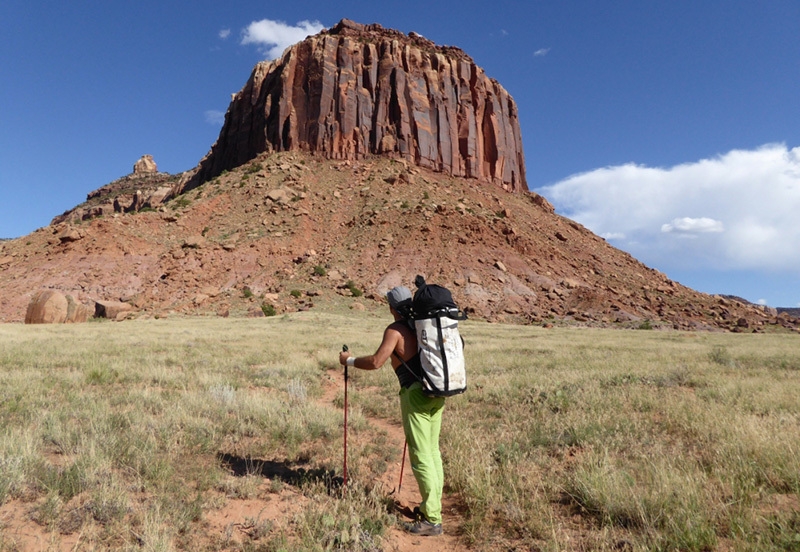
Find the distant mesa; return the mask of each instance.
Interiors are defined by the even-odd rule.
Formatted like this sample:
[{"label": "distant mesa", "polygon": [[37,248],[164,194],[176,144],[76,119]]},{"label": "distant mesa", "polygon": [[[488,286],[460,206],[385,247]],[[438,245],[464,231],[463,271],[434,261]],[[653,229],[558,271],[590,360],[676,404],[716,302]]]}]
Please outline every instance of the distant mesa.
[{"label": "distant mesa", "polygon": [[287,49],[280,59],[257,64],[244,88],[232,98],[220,136],[183,191],[191,189],[266,152],[302,150],[336,160],[359,160],[372,155],[386,155],[403,159],[418,166],[450,175],[477,179],[512,192],[527,190],[524,158],[516,102],[497,81],[488,77],[465,52],[455,47],[439,46],[415,33],[407,35],[375,24],[363,25],[344,19],[333,27]]},{"label": "distant mesa", "polygon": [[232,98],[218,139],[196,168],[178,175],[160,174],[152,155],[144,155],[134,164],[132,173],[87,195],[87,203],[54,218],[50,224],[80,221],[106,215],[159,207],[165,202],[265,153],[301,151],[332,160],[357,161],[376,156],[395,158],[412,165],[449,175],[474,179],[509,192],[527,191],[526,169],[516,103],[507,91],[458,47],[440,46],[414,32],[407,34],[375,24],[364,25],[343,18],[338,24],[287,49],[280,59],[257,64],[243,89]]}]

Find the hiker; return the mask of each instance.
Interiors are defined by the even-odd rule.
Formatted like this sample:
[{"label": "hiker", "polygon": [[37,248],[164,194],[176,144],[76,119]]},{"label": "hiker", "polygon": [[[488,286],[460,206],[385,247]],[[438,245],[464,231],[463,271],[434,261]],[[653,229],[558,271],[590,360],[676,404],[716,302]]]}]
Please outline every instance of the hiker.
[{"label": "hiker", "polygon": [[406,524],[406,528],[410,533],[421,536],[433,536],[442,534],[442,513],[441,501],[443,489],[443,470],[439,444],[442,415],[445,401],[444,397],[431,397],[423,393],[420,374],[422,370],[415,331],[411,328],[404,315],[412,302],[412,294],[408,288],[401,286],[392,289],[386,295],[394,322],[385,329],[382,341],[375,354],[356,358],[346,351],[340,352],[340,364],[367,370],[377,370],[390,358],[400,384],[400,399],[402,419],[412,470],[417,481],[422,501],[419,507],[417,520],[411,524]]}]

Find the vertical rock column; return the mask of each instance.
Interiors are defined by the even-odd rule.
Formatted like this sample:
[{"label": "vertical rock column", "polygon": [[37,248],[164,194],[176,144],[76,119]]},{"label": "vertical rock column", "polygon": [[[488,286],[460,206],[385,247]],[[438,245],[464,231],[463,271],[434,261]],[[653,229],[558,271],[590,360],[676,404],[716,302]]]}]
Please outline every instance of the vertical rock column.
[{"label": "vertical rock column", "polygon": [[359,159],[367,155],[387,155],[405,158],[411,163],[447,174],[477,179],[512,191],[527,190],[524,161],[516,104],[502,86],[484,73],[466,54],[454,48],[438,47],[420,37],[411,37],[374,25],[367,26],[343,22],[332,29],[315,35],[287,50],[280,60],[258,63],[243,89],[232,99],[222,131],[208,156],[202,161],[193,185],[199,184],[266,151],[304,150],[333,159]]}]

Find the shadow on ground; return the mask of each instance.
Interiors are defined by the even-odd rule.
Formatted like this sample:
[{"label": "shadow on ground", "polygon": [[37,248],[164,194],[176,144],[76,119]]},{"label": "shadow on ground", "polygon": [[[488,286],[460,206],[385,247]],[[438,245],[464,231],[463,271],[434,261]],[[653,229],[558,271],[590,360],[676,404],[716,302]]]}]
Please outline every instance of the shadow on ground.
[{"label": "shadow on ground", "polygon": [[335,475],[335,471],[322,468],[312,469],[305,469],[287,461],[274,461],[238,456],[225,453],[218,453],[217,457],[223,467],[227,467],[235,477],[241,477],[252,475],[258,475],[270,479],[276,479],[293,486],[300,487],[310,484],[323,483],[329,491],[341,488],[343,483],[343,477]]}]

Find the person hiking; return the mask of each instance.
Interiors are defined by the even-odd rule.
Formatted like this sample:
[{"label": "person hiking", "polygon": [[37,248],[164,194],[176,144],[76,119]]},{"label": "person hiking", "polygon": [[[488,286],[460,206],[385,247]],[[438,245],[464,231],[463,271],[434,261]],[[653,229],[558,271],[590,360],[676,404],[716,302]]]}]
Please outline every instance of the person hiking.
[{"label": "person hiking", "polygon": [[405,526],[410,533],[421,536],[434,536],[442,534],[442,514],[443,470],[439,444],[439,438],[445,401],[444,397],[431,397],[423,393],[420,374],[422,369],[419,355],[416,335],[403,313],[407,313],[412,301],[411,291],[402,285],[390,290],[386,295],[391,313],[395,321],[385,329],[382,341],[376,352],[369,356],[355,357],[346,351],[341,352],[339,358],[340,364],[367,370],[379,369],[390,358],[401,388],[399,393],[403,426],[408,446],[410,463],[422,498],[416,521]]}]

